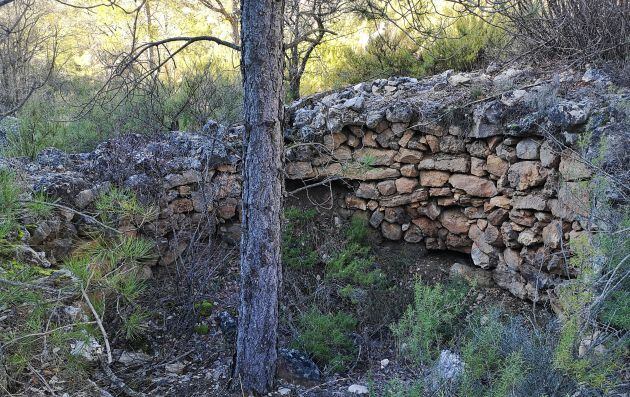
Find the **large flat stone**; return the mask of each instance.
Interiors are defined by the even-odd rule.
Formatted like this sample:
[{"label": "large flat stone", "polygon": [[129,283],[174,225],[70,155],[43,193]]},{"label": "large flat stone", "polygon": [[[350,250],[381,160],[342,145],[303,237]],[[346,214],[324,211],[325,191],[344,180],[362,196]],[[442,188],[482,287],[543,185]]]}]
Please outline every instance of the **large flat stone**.
[{"label": "large flat stone", "polygon": [[449,179],[449,183],[455,188],[464,190],[467,194],[478,197],[485,197],[487,198],[496,196],[498,192],[494,183],[490,180],[471,175],[459,174],[452,174]]}]

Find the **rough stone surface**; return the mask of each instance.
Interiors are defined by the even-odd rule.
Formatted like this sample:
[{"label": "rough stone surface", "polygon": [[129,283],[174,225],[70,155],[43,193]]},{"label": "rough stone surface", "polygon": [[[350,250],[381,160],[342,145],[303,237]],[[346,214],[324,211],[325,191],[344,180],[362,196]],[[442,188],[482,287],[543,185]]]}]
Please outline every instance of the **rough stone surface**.
[{"label": "rough stone surface", "polygon": [[460,278],[477,287],[488,288],[494,286],[494,282],[490,271],[484,270],[474,267],[458,263],[456,263],[451,266],[449,273],[449,276],[453,279]]},{"label": "rough stone surface", "polygon": [[508,171],[507,176],[510,186],[517,189],[517,190],[524,191],[532,187],[539,186],[544,182],[545,178],[541,172],[542,165],[538,162],[532,161],[523,161],[511,165]]},{"label": "rough stone surface", "polygon": [[473,196],[489,198],[497,195],[498,192],[496,187],[492,181],[471,175],[459,174],[452,174],[449,179],[449,183],[455,188],[464,190],[467,193]]},{"label": "rough stone surface", "polygon": [[518,142],[516,146],[516,154],[519,159],[530,160],[534,160],[539,159],[540,142],[536,141],[532,139],[525,139]]},{"label": "rough stone surface", "polygon": [[420,185],[428,187],[441,187],[445,185],[449,181],[450,173],[442,171],[420,171]]}]

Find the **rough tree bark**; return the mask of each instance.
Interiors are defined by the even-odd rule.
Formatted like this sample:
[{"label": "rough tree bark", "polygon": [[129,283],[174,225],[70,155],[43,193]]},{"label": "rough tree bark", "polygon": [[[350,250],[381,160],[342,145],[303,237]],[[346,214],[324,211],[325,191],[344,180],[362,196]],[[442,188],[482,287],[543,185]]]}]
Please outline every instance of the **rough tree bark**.
[{"label": "rough tree bark", "polygon": [[283,66],[282,43],[282,27],[284,0],[242,0],[242,22],[241,27],[245,130],[243,138],[244,150],[242,212],[241,267],[239,320],[235,374],[235,384],[249,393],[263,394],[271,390],[276,370],[277,354],[278,296],[281,280],[281,215],[283,136],[281,131],[283,112],[282,98]]}]

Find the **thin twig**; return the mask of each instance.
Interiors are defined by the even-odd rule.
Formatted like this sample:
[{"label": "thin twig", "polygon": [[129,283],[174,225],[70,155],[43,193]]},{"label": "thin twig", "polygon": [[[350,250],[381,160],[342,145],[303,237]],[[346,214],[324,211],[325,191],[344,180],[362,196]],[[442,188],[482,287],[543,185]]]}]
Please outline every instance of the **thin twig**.
[{"label": "thin twig", "polygon": [[35,289],[45,291],[51,293],[57,294],[60,290],[49,287],[35,284],[25,283],[16,281],[8,280],[0,277],[0,284],[4,284],[10,286],[23,288],[30,289]]},{"label": "thin twig", "polygon": [[334,379],[330,381],[325,382],[314,386],[308,389],[304,392],[305,395],[312,391],[322,387],[325,386],[337,383],[350,379],[351,378],[342,378],[338,379]]},{"label": "thin twig", "polygon": [[147,396],[144,393],[135,391],[130,387],[120,378],[112,371],[108,364],[105,360],[101,359],[101,367],[104,373],[110,381],[112,385],[121,390],[125,394],[130,397],[143,397]]},{"label": "thin twig", "polygon": [[69,211],[88,219],[102,227],[119,234],[122,234],[122,232],[103,223],[98,220],[94,217],[85,213],[81,212],[70,207],[59,204],[36,200],[21,200],[21,202],[26,203],[30,202],[31,203],[41,204]]},{"label": "thin twig", "polygon": [[112,354],[107,334],[102,323],[101,319],[91,302],[84,288],[81,288],[82,295],[94,316],[97,324],[99,328],[104,339],[107,355],[107,363],[110,364],[113,362]]},{"label": "thin twig", "polygon": [[36,375],[36,376],[50,393],[54,396],[58,396],[57,395],[50,385],[42,375],[29,363],[28,362],[28,367],[31,372]]},{"label": "thin twig", "polygon": [[47,331],[36,333],[29,334],[18,337],[11,340],[6,343],[3,347],[9,346],[21,340],[34,337],[41,337],[49,335],[57,331],[63,330],[69,328],[81,325],[89,325],[97,323],[93,321],[89,321],[87,322],[82,322],[64,325]]},{"label": "thin twig", "polygon": [[343,177],[337,176],[335,177],[327,178],[317,183],[312,184],[305,186],[299,188],[286,193],[286,195],[293,195],[301,191],[302,191],[318,186],[327,184],[334,181],[344,179]]}]

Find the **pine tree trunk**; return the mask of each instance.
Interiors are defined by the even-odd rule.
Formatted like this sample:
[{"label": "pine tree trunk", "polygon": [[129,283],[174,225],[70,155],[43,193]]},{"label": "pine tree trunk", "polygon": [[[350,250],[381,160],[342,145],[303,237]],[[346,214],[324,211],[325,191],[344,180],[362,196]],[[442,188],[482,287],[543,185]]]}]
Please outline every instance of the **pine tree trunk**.
[{"label": "pine tree trunk", "polygon": [[281,205],[283,176],[282,171],[283,144],[282,123],[283,112],[282,95],[283,66],[282,43],[283,0],[242,0],[242,59],[244,94],[244,114],[245,128],[243,140],[244,150],[242,212],[241,269],[239,321],[235,375],[235,387],[263,395],[272,389],[276,369],[277,355],[278,298],[281,281]]}]

